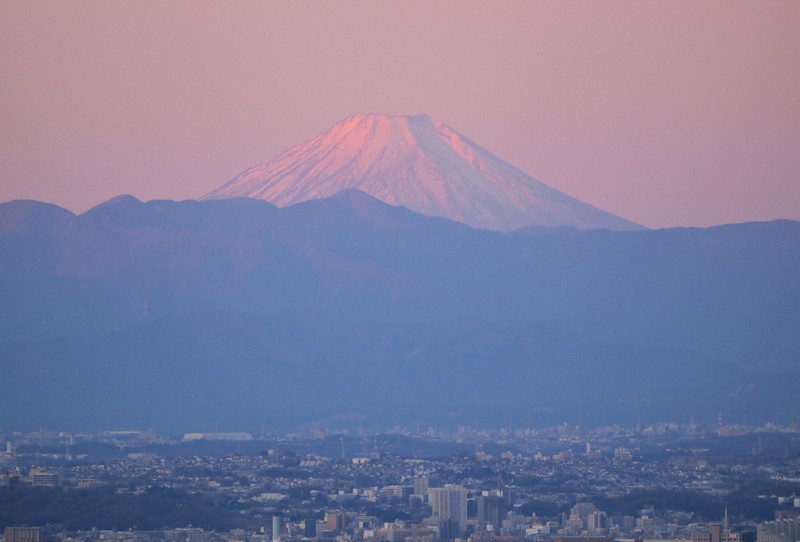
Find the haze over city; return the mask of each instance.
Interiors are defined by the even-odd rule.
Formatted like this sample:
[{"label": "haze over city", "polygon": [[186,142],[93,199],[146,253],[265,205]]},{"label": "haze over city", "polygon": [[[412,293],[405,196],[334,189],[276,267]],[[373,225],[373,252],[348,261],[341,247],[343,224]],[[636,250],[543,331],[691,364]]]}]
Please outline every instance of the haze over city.
[{"label": "haze over city", "polygon": [[799,4],[789,1],[764,2],[640,3],[519,2],[285,3],[188,3],[56,3],[3,2],[0,6],[0,125],[1,201],[26,198],[52,202],[78,213],[122,193],[143,199],[193,199],[209,192],[242,171],[312,137],[354,113],[428,114],[445,122],[531,176],[585,202],[647,227],[695,226],[800,217],[800,105]]}]

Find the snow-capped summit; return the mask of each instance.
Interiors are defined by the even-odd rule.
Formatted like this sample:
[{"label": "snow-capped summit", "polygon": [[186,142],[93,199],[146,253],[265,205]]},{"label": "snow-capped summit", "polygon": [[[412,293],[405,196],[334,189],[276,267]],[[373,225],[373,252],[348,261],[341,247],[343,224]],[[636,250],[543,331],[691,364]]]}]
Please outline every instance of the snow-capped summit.
[{"label": "snow-capped summit", "polygon": [[403,206],[424,215],[445,217],[478,228],[506,231],[533,225],[554,226],[571,226],[581,229],[605,228],[619,230],[638,229],[640,226],[573,198],[534,179],[453,130],[443,123],[428,116],[394,116],[372,114],[349,117],[318,136],[242,173],[201,199],[244,197],[263,199],[279,206],[285,206],[311,199],[327,198],[345,189],[355,188],[389,204]]}]

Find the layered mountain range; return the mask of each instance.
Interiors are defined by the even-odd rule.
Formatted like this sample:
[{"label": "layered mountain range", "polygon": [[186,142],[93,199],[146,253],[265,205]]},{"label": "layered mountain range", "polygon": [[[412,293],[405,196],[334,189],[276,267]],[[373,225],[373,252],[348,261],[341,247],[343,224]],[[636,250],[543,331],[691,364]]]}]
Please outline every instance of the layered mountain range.
[{"label": "layered mountain range", "polygon": [[431,117],[368,115],[348,118],[321,135],[243,173],[198,201],[142,201],[123,195],[79,215],[49,204],[20,200],[0,206],[0,429],[134,427],[168,431],[285,429],[355,426],[382,429],[394,425],[539,425],[547,423],[625,423],[634,421],[743,419],[789,421],[800,415],[800,222],[781,221],[692,229],[648,230],[575,199],[533,179]]},{"label": "layered mountain range", "polygon": [[142,202],[124,195],[78,215],[49,204],[22,200],[0,205],[0,419],[2,430],[43,428],[78,429],[152,427],[162,431],[229,430],[284,430],[310,424],[334,428],[341,424],[383,428],[396,424],[496,426],[553,423],[621,423],[672,420],[712,420],[790,421],[800,414],[796,400],[800,379],[800,222],[782,221],[703,228],[625,231],[529,228],[507,233],[477,229],[382,202],[352,188],[329,197],[281,207],[254,199]]},{"label": "layered mountain range", "polygon": [[201,199],[244,197],[263,199],[281,207],[313,199],[328,198],[346,189],[358,189],[390,205],[402,206],[421,214],[448,218],[478,228],[505,231],[531,226],[567,226],[583,229],[633,230],[640,226],[578,200],[534,179],[439,121],[428,116],[393,116],[372,114],[349,117],[317,136],[245,171]]}]

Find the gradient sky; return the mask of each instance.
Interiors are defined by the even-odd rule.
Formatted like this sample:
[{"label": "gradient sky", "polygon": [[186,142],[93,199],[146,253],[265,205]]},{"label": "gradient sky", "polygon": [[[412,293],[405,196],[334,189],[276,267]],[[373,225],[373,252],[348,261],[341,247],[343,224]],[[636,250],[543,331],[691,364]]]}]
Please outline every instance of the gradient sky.
[{"label": "gradient sky", "polygon": [[541,181],[596,206],[650,227],[699,226],[800,216],[800,1],[754,2],[515,2],[413,1],[391,2],[204,2],[198,1],[42,2],[0,1],[0,201],[25,198],[53,202],[79,213],[122,192],[144,199],[192,199],[208,192],[241,171],[319,133],[346,116],[359,113],[430,114]]}]

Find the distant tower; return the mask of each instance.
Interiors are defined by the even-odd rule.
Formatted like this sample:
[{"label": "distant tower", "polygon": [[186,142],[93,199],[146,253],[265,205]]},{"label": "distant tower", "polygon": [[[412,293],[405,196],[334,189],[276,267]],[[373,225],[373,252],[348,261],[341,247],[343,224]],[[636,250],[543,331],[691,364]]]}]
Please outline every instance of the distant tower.
[{"label": "distant tower", "polygon": [[281,538],[282,524],[282,520],[280,515],[278,512],[274,512],[272,519],[272,542],[280,542]]}]

